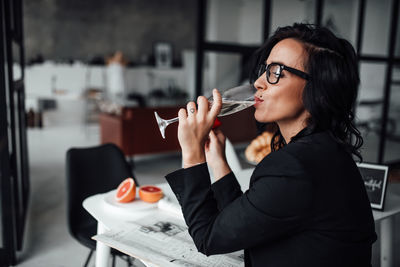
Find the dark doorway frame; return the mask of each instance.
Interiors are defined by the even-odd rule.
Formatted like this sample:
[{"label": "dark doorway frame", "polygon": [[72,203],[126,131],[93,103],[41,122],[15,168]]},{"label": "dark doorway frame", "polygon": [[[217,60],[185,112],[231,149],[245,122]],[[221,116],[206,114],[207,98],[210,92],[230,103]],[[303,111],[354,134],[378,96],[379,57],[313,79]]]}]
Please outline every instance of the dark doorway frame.
[{"label": "dark doorway frame", "polygon": [[[25,109],[24,64],[23,26],[22,13],[22,0],[1,0],[0,5],[1,18],[0,21],[1,37],[0,44],[0,187],[1,193],[0,197],[1,209],[1,228],[0,265],[3,266],[15,265],[17,261],[16,256],[16,252],[22,250],[25,224],[28,206],[29,194],[29,171],[27,141]],[[16,78],[13,71],[14,65],[19,65],[20,75]]]}]

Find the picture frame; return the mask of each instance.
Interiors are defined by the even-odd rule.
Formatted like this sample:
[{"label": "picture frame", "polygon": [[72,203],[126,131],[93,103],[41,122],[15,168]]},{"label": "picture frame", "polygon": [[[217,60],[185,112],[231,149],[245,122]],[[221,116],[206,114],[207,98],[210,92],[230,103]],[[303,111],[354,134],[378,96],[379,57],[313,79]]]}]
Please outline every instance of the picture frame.
[{"label": "picture frame", "polygon": [[378,210],[383,210],[385,201],[387,185],[388,173],[388,166],[368,163],[357,163],[360,172],[363,179],[364,183],[372,208]]},{"label": "picture frame", "polygon": [[154,49],[155,63],[156,67],[161,68],[170,68],[172,67],[173,55],[172,46],[170,43],[166,42],[158,42],[154,44]]}]

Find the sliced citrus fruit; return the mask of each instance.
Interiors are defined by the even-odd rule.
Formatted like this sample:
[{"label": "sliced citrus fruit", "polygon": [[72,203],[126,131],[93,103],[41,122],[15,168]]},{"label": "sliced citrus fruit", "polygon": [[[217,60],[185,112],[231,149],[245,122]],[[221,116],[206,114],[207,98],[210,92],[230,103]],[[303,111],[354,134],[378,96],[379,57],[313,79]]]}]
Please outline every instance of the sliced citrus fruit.
[{"label": "sliced citrus fruit", "polygon": [[133,178],[127,178],[118,186],[115,198],[118,202],[126,203],[134,200],[136,195],[136,186],[134,181]]},{"label": "sliced citrus fruit", "polygon": [[161,188],[151,185],[144,185],[139,188],[139,196],[142,201],[153,203],[158,201],[163,197],[163,193],[161,189]]}]

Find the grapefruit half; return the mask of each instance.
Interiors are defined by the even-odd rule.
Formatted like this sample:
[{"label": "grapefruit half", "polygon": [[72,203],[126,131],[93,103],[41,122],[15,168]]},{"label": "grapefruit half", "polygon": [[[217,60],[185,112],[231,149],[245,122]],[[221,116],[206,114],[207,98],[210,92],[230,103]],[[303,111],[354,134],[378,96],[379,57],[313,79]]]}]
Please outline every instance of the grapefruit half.
[{"label": "grapefruit half", "polygon": [[136,186],[134,181],[133,178],[127,178],[118,186],[115,198],[118,202],[125,203],[130,202],[134,200],[136,195]]},{"label": "grapefruit half", "polygon": [[161,188],[151,185],[144,185],[139,188],[139,195],[140,199],[146,202],[153,203],[158,201],[163,197],[163,193],[161,189]]}]

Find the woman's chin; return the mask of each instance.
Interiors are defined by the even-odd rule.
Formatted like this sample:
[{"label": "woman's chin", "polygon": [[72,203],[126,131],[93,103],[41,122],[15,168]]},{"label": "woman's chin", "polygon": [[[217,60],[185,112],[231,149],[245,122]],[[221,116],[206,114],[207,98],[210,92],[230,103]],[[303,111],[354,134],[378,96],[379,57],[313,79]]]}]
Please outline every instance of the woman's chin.
[{"label": "woman's chin", "polygon": [[263,114],[263,113],[256,110],[254,114],[254,116],[256,120],[257,121],[261,123],[268,123],[273,122],[273,121],[269,119],[266,115],[267,114]]}]

